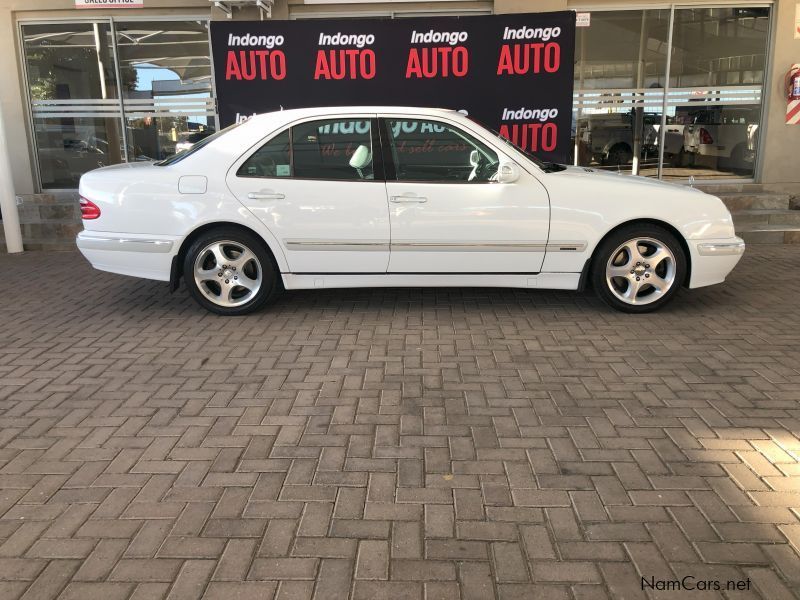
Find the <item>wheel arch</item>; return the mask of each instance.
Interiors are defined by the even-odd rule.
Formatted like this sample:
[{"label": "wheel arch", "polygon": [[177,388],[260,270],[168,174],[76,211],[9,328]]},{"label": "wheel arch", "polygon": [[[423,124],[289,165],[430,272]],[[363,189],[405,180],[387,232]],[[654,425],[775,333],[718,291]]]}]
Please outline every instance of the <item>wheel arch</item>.
[{"label": "wheel arch", "polygon": [[186,235],[181,244],[177,253],[173,256],[170,273],[170,291],[174,292],[179,286],[181,277],[183,276],[183,264],[186,253],[196,239],[202,235],[217,228],[234,228],[253,235],[261,240],[272,261],[276,272],[280,275],[281,269],[273,250],[269,244],[259,232],[243,224],[231,221],[214,221],[199,226]]},{"label": "wheel arch", "polygon": [[680,243],[686,259],[686,274],[684,280],[680,284],[687,287],[691,280],[692,264],[692,259],[689,247],[685,238],[677,228],[665,221],[653,218],[639,218],[620,223],[609,230],[598,240],[593,249],[591,258],[586,263],[585,267],[586,273],[580,276],[583,281],[594,266],[597,256],[597,251],[606,239],[621,229],[633,225],[654,225],[665,229],[671,233]]}]

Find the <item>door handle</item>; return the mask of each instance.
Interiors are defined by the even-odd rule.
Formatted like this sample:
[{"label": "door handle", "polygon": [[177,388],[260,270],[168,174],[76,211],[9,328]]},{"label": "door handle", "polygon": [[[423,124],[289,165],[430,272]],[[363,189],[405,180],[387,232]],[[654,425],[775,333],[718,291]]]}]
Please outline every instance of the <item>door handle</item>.
[{"label": "door handle", "polygon": [[285,198],[285,195],[281,193],[269,192],[252,192],[248,193],[248,199],[259,200],[281,200]]},{"label": "door handle", "polygon": [[406,194],[404,195],[390,196],[390,201],[393,203],[426,203],[428,198],[411,194]]}]

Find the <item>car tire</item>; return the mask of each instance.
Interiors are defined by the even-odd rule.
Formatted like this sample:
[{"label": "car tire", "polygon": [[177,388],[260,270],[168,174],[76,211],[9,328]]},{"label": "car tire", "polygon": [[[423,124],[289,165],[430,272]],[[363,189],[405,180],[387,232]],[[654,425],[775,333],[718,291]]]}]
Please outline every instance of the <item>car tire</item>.
[{"label": "car tire", "polygon": [[598,297],[611,307],[627,313],[646,313],[659,309],[672,300],[686,278],[687,260],[682,246],[674,234],[660,226],[647,224],[631,224],[614,231],[599,244],[594,254],[590,272],[591,283]]},{"label": "car tire", "polygon": [[613,146],[609,151],[606,161],[606,165],[613,166],[623,166],[629,164],[632,160],[633,154],[630,148],[627,144],[619,143]]},{"label": "car tire", "polygon": [[244,315],[256,311],[274,299],[282,289],[280,275],[273,258],[262,239],[254,234],[236,227],[219,227],[202,234],[192,242],[185,255],[183,263],[183,275],[190,294],[201,306],[213,313],[228,316]]}]

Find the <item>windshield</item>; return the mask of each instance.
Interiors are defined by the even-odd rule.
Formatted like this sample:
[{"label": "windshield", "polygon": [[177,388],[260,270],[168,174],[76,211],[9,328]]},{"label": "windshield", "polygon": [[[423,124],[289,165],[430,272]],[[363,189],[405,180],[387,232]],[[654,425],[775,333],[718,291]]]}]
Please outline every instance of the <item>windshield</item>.
[{"label": "windshield", "polygon": [[154,163],[157,166],[168,166],[176,163],[182,160],[188,156],[195,153],[216,139],[240,125],[240,123],[236,123],[202,139],[187,149],[179,152],[158,162]]}]

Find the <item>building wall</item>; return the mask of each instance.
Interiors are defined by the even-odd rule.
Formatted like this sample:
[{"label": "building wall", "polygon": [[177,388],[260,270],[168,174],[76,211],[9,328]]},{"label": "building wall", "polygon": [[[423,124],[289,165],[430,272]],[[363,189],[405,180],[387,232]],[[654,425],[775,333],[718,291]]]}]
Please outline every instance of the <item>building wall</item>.
[{"label": "building wall", "polygon": [[761,121],[765,126],[761,165],[761,181],[770,189],[792,193],[800,193],[800,157],[797,152],[800,148],[800,125],[785,125],[786,100],[785,75],[793,63],[800,63],[800,39],[794,39],[795,2],[788,0],[780,0],[774,8],[773,21],[773,52],[769,77],[765,87],[768,95]]}]

